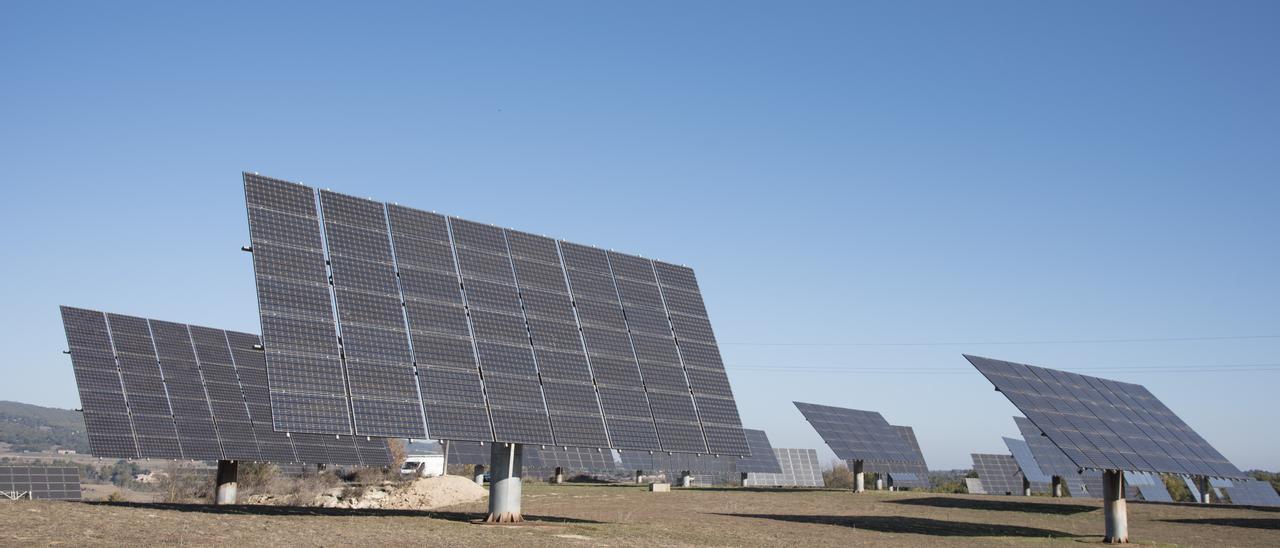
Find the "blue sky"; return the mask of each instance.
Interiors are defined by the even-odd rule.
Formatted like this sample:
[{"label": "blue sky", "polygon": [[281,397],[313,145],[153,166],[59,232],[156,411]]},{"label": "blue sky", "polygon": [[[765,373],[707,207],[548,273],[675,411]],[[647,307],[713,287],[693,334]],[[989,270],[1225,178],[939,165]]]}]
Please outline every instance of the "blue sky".
[{"label": "blue sky", "polygon": [[[797,400],[881,411],[892,423],[914,425],[932,468],[968,467],[970,452],[1005,451],[1000,435],[1015,435],[1014,408],[959,356],[963,351],[1144,383],[1239,466],[1280,469],[1280,439],[1259,431],[1280,423],[1274,398],[1280,374],[1280,214],[1280,79],[1275,2],[892,2],[425,3],[349,5],[8,4],[0,17],[0,165],[4,165],[0,258],[0,399],[66,407],[79,406],[56,305],[67,304],[256,332],[258,327],[239,172],[246,170],[691,265],[698,271],[746,425],[767,430],[775,445],[827,449],[789,402]],[[1241,338],[1087,343],[1101,339]]]}]

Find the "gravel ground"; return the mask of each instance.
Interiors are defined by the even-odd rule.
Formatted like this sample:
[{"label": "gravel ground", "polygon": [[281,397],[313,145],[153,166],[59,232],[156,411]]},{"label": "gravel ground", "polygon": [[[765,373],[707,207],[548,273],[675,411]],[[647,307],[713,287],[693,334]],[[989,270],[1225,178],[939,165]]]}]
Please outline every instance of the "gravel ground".
[{"label": "gravel ground", "polygon": [[[900,493],[854,493],[825,490],[691,489],[652,494],[635,485],[527,485],[523,509],[534,522],[520,526],[488,526],[469,523],[485,511],[484,503],[463,504],[438,512],[267,507],[47,502],[0,502],[0,545],[233,545],[310,546],[356,544],[477,545],[604,545],[623,546],[742,545],[747,546],[928,544],[932,546],[1100,542],[1103,523],[1100,502],[1087,500]],[[1171,545],[1280,546],[1280,511],[1224,507],[1130,503],[1130,533],[1135,543]]]}]

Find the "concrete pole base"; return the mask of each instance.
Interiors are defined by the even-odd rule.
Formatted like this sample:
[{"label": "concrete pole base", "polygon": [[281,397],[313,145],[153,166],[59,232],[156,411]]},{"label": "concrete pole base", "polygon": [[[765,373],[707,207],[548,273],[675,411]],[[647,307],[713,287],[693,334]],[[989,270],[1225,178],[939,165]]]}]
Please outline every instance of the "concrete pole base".
[{"label": "concrete pole base", "polygon": [[865,490],[865,475],[863,469],[863,461],[855,461],[853,466],[854,484],[854,493],[863,493]]},{"label": "concrete pole base", "polygon": [[688,471],[681,473],[679,480],[679,486],[683,488],[691,487],[692,483],[692,478]]},{"label": "concrete pole base", "polygon": [[642,476],[642,471],[640,470],[636,470],[635,473],[635,483],[637,484],[641,484],[643,483]]},{"label": "concrete pole base", "polygon": [[489,513],[484,522],[491,523],[516,523],[524,521],[521,509],[522,485],[522,445],[494,443],[491,450]]},{"label": "concrete pole base", "polygon": [[1124,497],[1125,489],[1123,472],[1114,470],[1104,471],[1103,481],[1104,485],[1104,516],[1106,521],[1104,543],[1119,544],[1128,543],[1127,514],[1126,501]]},{"label": "concrete pole base", "polygon": [[226,460],[219,460],[217,465],[215,495],[214,505],[232,505],[236,504],[238,485],[237,481],[238,465],[238,461]]},{"label": "concrete pole base", "polygon": [[1052,496],[1055,498],[1061,498],[1063,489],[1062,483],[1063,479],[1059,476],[1054,476],[1053,481]]},{"label": "concrete pole base", "polygon": [[555,471],[554,480],[554,484],[562,484],[564,480],[564,476],[563,471],[561,467],[556,467]]}]

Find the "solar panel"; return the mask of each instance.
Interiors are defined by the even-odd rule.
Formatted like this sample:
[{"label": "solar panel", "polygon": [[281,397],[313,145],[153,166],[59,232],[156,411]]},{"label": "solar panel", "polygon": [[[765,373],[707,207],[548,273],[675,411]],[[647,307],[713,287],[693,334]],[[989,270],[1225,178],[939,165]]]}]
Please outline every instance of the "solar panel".
[{"label": "solar panel", "polygon": [[1039,467],[1031,452],[1027,443],[1023,440],[1014,438],[1004,437],[1004,442],[1010,451],[1022,474],[1030,483],[1031,488],[1034,493],[1047,493],[1052,491],[1052,477],[1044,473]]},{"label": "solar panel", "polygon": [[[824,483],[821,466],[815,449],[783,448],[775,448],[774,453],[783,472],[773,480],[778,486],[803,487],[823,487]],[[763,482],[770,482],[770,474],[761,474]],[[767,485],[772,483],[762,483]]]},{"label": "solar panel", "polygon": [[524,464],[526,468],[549,470],[559,467],[568,472],[610,472],[618,469],[610,450],[572,447],[546,447],[530,446],[525,448],[526,452]]},{"label": "solar panel", "polygon": [[70,466],[0,465],[0,499],[65,500],[80,500],[81,496],[80,476],[78,468]]},{"label": "solar panel", "polygon": [[267,364],[270,371],[269,384],[274,427],[282,431],[339,434],[353,434],[346,372],[342,363],[317,206],[312,189],[297,184],[245,173],[244,182],[254,268]]},{"label": "solar panel", "polygon": [[586,247],[498,227],[324,191],[318,195],[310,187],[245,173],[246,198],[276,427],[297,432],[422,437],[422,416],[431,437],[558,446],[658,450],[745,456],[749,450],[695,277],[689,268]]},{"label": "solar panel", "polygon": [[903,464],[895,464],[895,469],[902,470],[916,476],[919,480],[909,480],[902,482],[900,486],[920,488],[930,488],[929,477],[929,471],[917,438],[911,426],[891,425],[907,443],[912,452],[914,462]]},{"label": "solar panel", "polygon": [[[1064,453],[1046,437],[1034,423],[1023,417],[1014,417],[1015,422],[1040,470],[1047,475],[1060,477],[1066,485],[1067,491],[1072,497],[1083,498],[1099,498],[1101,494],[1101,475],[1090,472],[1086,473],[1091,477],[1087,483],[1085,477]],[[1086,487],[1089,482],[1096,484],[1096,488],[1091,491]]]},{"label": "solar panel", "polygon": [[466,441],[448,441],[447,454],[448,464],[469,465],[478,465],[489,466],[490,462],[492,448],[491,444],[485,443]]},{"label": "solar panel", "polygon": [[967,359],[1003,394],[1057,445],[1078,468],[1156,472],[1223,477],[1243,477],[1242,473],[1142,386],[1022,364],[965,355]]},{"label": "solar panel", "polygon": [[1231,487],[1223,488],[1232,504],[1239,505],[1264,506],[1280,506],[1280,496],[1270,483],[1250,478],[1250,479],[1233,481]]},{"label": "solar panel", "polygon": [[966,489],[969,494],[987,494],[987,493],[980,478],[964,478],[966,485]]},{"label": "solar panel", "polygon": [[798,402],[793,402],[796,406],[833,451],[841,460],[889,463],[902,463],[919,462],[909,442],[877,412],[865,411]]},{"label": "solar panel", "polygon": [[381,452],[375,442],[367,444],[366,456],[358,452],[355,438],[278,432],[273,430],[265,358],[256,335],[113,314],[63,306],[62,311],[93,454],[100,457],[262,461],[286,464],[294,462],[386,466],[392,461],[383,439]]},{"label": "solar panel", "polygon": [[1143,500],[1154,502],[1173,502],[1172,498],[1160,476],[1156,474],[1143,473],[1139,472],[1125,472],[1125,480],[1128,486],[1134,487]]},{"label": "solar panel", "polygon": [[983,487],[987,494],[1006,495],[1021,495],[1023,491],[1023,477],[1014,458],[1010,455],[992,454],[972,454],[974,469],[982,481]]},{"label": "solar panel", "polygon": [[751,455],[740,459],[737,463],[737,468],[740,472],[755,473],[766,473],[781,474],[782,470],[767,436],[763,430],[744,429],[748,443]]}]

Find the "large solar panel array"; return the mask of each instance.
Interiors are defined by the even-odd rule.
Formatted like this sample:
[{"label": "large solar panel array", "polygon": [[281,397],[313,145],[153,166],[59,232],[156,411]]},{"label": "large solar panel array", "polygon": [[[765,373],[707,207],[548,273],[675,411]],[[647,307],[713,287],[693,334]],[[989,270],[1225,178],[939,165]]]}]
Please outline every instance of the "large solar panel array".
[{"label": "large solar panel array", "polygon": [[548,447],[526,446],[524,456],[524,467],[538,469],[548,469],[561,468],[566,472],[611,472],[619,469],[613,458],[612,451],[587,448],[567,447]]},{"label": "large solar panel array", "polygon": [[971,454],[974,468],[982,482],[986,494],[1005,495],[1021,495],[1023,491],[1023,477],[1014,458],[1010,455],[998,454]]},{"label": "large solar panel array", "polygon": [[0,470],[0,499],[69,500],[79,500],[81,496],[81,489],[79,471],[76,467],[64,466],[13,465],[1,465]]},{"label": "large solar panel array", "polygon": [[254,348],[261,342],[255,335],[63,306],[61,310],[92,453],[97,457],[292,462],[387,466],[392,461],[385,440],[362,437],[280,433],[272,428],[264,355]]},{"label": "large solar panel array", "polygon": [[1238,469],[1145,388],[1138,385],[1017,363],[965,355],[967,359],[1004,395],[1081,469],[1140,471],[1237,478],[1244,477]]},{"label": "large solar panel array", "polygon": [[782,470],[767,436],[763,430],[744,429],[750,449],[751,455],[740,459],[737,463],[738,472],[753,473],[766,473],[781,474]]},{"label": "large solar panel array", "polygon": [[865,411],[799,402],[793,402],[803,415],[840,459],[848,461],[861,460],[865,462],[900,463],[918,462],[915,449],[877,412]]},{"label": "large solar panel array", "polygon": [[1031,452],[1027,443],[1021,439],[1004,437],[1003,440],[1018,466],[1020,471],[1029,482],[1033,493],[1049,493],[1052,489],[1052,477],[1042,471]]},{"label": "large solar panel array", "polygon": [[391,436],[446,439],[508,442],[547,445],[745,455],[749,449],[694,274],[688,268],[323,190],[318,197],[310,187],[245,173],[244,182],[276,428],[317,433]]},{"label": "large solar panel array", "polygon": [[780,465],[781,473],[749,473],[742,485],[747,486],[815,487],[819,488],[825,486],[816,450],[812,449],[782,448],[774,448],[773,452]]},{"label": "large solar panel array", "polygon": [[676,474],[687,471],[693,474],[722,474],[727,475],[737,473],[737,457],[723,456],[700,455],[684,453],[653,453],[638,451],[622,451],[620,455],[622,464],[622,469],[630,471],[640,470],[649,473],[665,472],[669,474]]},{"label": "large solar panel array", "polygon": [[1231,487],[1223,488],[1232,504],[1241,505],[1264,506],[1280,506],[1280,496],[1270,483],[1250,478],[1245,480],[1234,480]]}]

